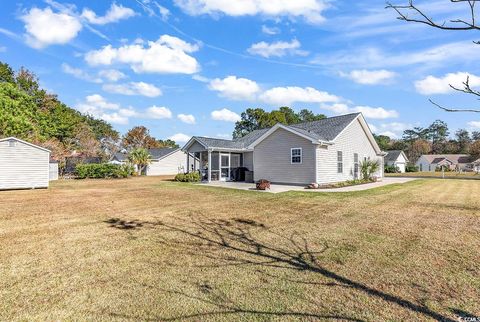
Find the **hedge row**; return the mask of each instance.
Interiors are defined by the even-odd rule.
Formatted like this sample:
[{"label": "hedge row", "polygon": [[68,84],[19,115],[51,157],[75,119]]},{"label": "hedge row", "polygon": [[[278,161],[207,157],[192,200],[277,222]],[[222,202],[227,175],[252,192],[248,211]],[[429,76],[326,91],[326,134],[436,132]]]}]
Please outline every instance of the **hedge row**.
[{"label": "hedge row", "polygon": [[93,179],[116,178],[126,178],[134,174],[134,168],[130,165],[121,165],[113,164],[104,163],[100,164],[77,164],[75,172],[77,179],[84,179],[89,178]]}]

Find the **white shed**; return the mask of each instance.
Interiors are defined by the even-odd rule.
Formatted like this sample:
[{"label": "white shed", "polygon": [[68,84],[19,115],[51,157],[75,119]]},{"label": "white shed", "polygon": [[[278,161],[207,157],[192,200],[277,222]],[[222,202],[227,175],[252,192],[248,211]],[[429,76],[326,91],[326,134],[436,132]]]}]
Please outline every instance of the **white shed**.
[{"label": "white shed", "polygon": [[396,167],[400,173],[405,173],[406,171],[406,166],[409,161],[407,157],[403,151],[399,150],[394,150],[390,151],[387,151],[387,154],[384,159],[386,165]]},{"label": "white shed", "polygon": [[25,189],[48,188],[49,182],[49,171],[50,151],[46,149],[13,137],[0,139],[0,190],[15,189]]}]

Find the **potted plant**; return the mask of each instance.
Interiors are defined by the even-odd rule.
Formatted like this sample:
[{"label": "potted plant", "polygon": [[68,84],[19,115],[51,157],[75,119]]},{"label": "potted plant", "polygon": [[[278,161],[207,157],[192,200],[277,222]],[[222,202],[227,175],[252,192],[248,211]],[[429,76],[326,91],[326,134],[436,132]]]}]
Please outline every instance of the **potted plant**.
[{"label": "potted plant", "polygon": [[259,190],[263,190],[270,189],[270,183],[269,181],[265,179],[261,179],[256,182],[256,189]]}]

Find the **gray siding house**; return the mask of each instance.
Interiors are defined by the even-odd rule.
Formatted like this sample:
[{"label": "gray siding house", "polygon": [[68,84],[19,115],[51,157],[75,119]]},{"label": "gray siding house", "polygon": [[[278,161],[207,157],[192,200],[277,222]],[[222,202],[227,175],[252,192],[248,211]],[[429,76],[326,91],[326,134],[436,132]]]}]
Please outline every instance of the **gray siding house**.
[{"label": "gray siding house", "polygon": [[49,184],[50,160],[50,151],[46,149],[13,137],[0,139],[0,190],[17,189],[27,189],[48,188]]},{"label": "gray siding house", "polygon": [[[380,180],[383,176],[383,154],[376,142],[362,114],[357,113],[328,118],[318,121],[289,125],[278,124],[270,128],[254,131],[239,139],[229,140],[195,136],[191,138],[183,148],[189,160],[199,159],[199,166],[192,166],[194,171],[200,170],[207,181],[227,181],[232,179],[234,169],[243,168],[253,174],[253,180],[266,179],[274,183],[295,184],[303,185],[311,183],[327,184],[346,181],[360,177],[360,163],[365,159],[378,160],[381,165],[381,169],[376,175]],[[190,161],[187,161],[190,170],[192,168]]]}]

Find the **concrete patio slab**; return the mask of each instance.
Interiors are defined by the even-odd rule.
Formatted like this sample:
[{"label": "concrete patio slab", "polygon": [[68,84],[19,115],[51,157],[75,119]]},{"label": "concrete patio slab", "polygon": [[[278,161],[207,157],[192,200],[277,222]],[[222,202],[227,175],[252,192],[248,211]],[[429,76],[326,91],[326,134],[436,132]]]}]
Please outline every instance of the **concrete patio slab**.
[{"label": "concrete patio slab", "polygon": [[259,192],[276,193],[280,193],[292,191],[313,192],[331,193],[332,192],[344,192],[361,191],[390,185],[395,184],[401,184],[412,181],[417,180],[414,178],[394,178],[384,178],[383,181],[367,184],[346,187],[330,189],[305,189],[305,187],[301,186],[272,184],[270,190],[263,191],[259,191],[255,189],[255,184],[251,183],[237,182],[222,182],[200,183],[203,185],[213,187],[227,188],[234,189],[243,190],[247,190]]}]

